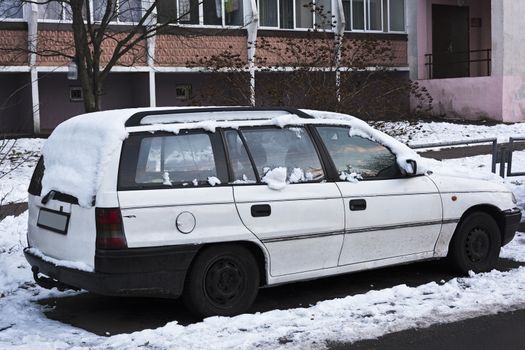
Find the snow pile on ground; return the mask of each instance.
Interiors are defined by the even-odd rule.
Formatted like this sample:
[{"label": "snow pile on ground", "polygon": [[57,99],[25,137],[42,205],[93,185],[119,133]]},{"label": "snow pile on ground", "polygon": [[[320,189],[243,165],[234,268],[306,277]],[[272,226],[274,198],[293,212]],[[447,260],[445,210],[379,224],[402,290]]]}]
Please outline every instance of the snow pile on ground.
[{"label": "snow pile on ground", "polygon": [[378,123],[380,129],[388,134],[393,135],[400,141],[412,145],[446,142],[471,140],[478,139],[497,138],[499,142],[508,142],[509,137],[525,137],[525,123],[487,125],[465,124],[461,124],[445,122],[424,122],[422,121],[415,123],[401,121],[399,122],[382,122]]},{"label": "snow pile on ground", "polygon": [[[22,255],[22,247],[25,243],[26,213],[18,217],[9,217],[0,223],[0,330],[0,348],[63,349],[112,349],[131,348],[154,349],[208,349],[211,345],[215,349],[249,348],[272,349],[279,347],[290,349],[324,348],[327,341],[349,342],[377,337],[388,333],[416,327],[424,327],[437,323],[448,322],[525,307],[525,266],[506,272],[497,271],[412,287],[402,285],[337,299],[322,301],[310,307],[242,315],[234,317],[212,317],[184,327],[175,321],[157,329],[149,329],[129,334],[101,337],[69,325],[47,319],[43,313],[43,307],[36,302],[40,299],[51,297],[70,296],[75,294],[44,290],[34,285],[30,270]],[[502,252],[501,256],[525,263],[525,234],[519,234]]]},{"label": "snow pile on ground", "polygon": [[3,202],[0,205],[15,202],[23,202],[27,201],[27,191],[30,180],[40,154],[40,150],[45,140],[37,138],[38,139],[7,139],[4,141],[0,141],[0,149],[2,142],[10,143],[4,150],[5,153],[0,152],[0,159],[4,159],[0,163],[0,202],[3,198]]}]

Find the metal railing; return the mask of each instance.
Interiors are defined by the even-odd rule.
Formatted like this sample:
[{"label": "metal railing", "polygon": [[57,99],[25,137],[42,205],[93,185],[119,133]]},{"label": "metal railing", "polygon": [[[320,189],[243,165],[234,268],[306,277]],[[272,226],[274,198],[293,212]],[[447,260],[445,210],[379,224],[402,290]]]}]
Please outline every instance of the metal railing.
[{"label": "metal railing", "polygon": [[507,153],[507,167],[506,176],[512,177],[513,176],[525,176],[525,172],[514,172],[512,171],[513,159],[513,153],[515,149],[515,144],[517,143],[521,143],[525,142],[525,138],[510,138]]},{"label": "metal railing", "polygon": [[[478,50],[474,50],[459,52],[448,52],[425,54],[425,66],[427,67],[428,79],[434,79],[434,67],[439,64],[440,67],[445,66],[450,66],[462,64],[468,64],[467,67],[468,74],[459,77],[471,77],[471,63],[486,63],[486,74],[480,74],[480,76],[491,76],[491,49],[482,49]],[[446,61],[442,62],[441,58],[446,58],[455,57],[459,57],[451,61]],[[472,58],[472,54],[478,54],[479,58]],[[468,55],[468,59],[464,58]],[[436,56],[440,59],[436,60]]]},{"label": "metal railing", "polygon": [[497,138],[487,138],[485,139],[477,139],[461,141],[444,142],[424,144],[412,145],[408,146],[414,149],[422,149],[443,148],[445,147],[450,148],[453,146],[463,146],[476,145],[488,143],[492,143],[492,152],[491,171],[496,174],[496,169],[499,158],[498,156],[498,152],[500,148],[498,145]]}]

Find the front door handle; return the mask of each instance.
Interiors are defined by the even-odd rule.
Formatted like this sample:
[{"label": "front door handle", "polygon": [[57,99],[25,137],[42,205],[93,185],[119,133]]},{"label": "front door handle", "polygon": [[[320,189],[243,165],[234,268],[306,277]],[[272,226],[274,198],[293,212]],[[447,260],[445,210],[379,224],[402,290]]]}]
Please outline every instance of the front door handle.
[{"label": "front door handle", "polygon": [[254,217],[266,217],[271,215],[271,206],[267,204],[261,204],[259,205],[252,205],[251,210],[251,215]]},{"label": "front door handle", "polygon": [[354,200],[350,200],[349,205],[351,211],[361,211],[366,210],[367,205],[366,200],[362,199],[356,199]]}]

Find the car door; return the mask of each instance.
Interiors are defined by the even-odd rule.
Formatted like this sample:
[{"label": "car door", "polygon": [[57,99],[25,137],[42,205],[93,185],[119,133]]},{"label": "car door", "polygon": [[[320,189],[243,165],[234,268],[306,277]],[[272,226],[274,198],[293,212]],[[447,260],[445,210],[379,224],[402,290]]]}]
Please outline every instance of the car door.
[{"label": "car door", "polygon": [[342,208],[342,199],[336,184],[325,182],[325,172],[317,151],[306,128],[300,127],[280,128],[266,127],[264,128],[246,128],[239,131],[231,130],[224,133],[233,175],[234,193],[235,202],[240,216],[247,228],[257,236],[266,247],[270,257],[270,275],[279,276],[336,267],[343,240],[344,226],[344,214]]},{"label": "car door", "polygon": [[232,187],[226,184],[228,177],[222,142],[217,134],[197,130],[189,131],[182,130],[178,135],[164,132],[131,134],[124,143],[119,173],[118,195],[128,247],[145,247],[220,242],[253,236],[244,226],[240,220],[234,203]]},{"label": "car door", "polygon": [[344,265],[432,252],[441,229],[442,219],[442,203],[437,187],[427,176],[416,176],[408,177],[402,175],[397,164],[395,155],[385,146],[364,137],[350,135],[349,128],[336,126],[320,126],[316,129],[335,167],[341,176],[337,184],[343,197],[345,216],[345,235],[339,265]]}]

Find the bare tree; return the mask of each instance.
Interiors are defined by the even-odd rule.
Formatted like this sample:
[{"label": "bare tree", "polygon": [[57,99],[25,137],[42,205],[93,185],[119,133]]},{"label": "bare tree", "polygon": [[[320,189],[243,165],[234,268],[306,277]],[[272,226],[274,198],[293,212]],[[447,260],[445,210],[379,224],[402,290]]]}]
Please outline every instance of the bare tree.
[{"label": "bare tree", "polygon": [[[21,11],[21,5],[36,7],[40,18],[50,18],[71,26],[68,36],[58,35],[44,36],[39,33],[36,39],[39,45],[20,45],[16,47],[0,47],[0,52],[10,53],[15,60],[16,55],[36,54],[41,58],[58,56],[66,58],[77,64],[78,76],[83,92],[85,111],[90,112],[100,110],[104,83],[113,67],[117,65],[131,66],[140,61],[144,64],[147,56],[146,41],[169,26],[188,16],[192,9],[188,6],[184,13],[163,9],[161,16],[157,15],[157,9],[164,7],[168,0],[0,0],[0,12],[6,17],[12,17]],[[115,26],[114,23],[125,23],[125,26]]]},{"label": "bare tree", "polygon": [[[347,112],[369,120],[381,118],[393,119],[407,116],[409,96],[416,101],[415,114],[424,114],[430,110],[432,99],[427,90],[396,72],[396,59],[391,41],[365,37],[361,39],[343,39],[329,29],[335,27],[332,16],[321,7],[316,7],[311,3],[304,7],[309,7],[316,17],[321,19],[313,28],[299,36],[261,37],[254,44],[257,53],[254,62],[257,68],[256,105],[299,106],[307,108]],[[191,67],[205,67],[204,70],[220,73],[216,77],[229,86],[230,91],[238,92],[226,96],[225,104],[249,104],[249,98],[245,93],[249,78],[248,66],[237,53],[230,49],[216,55],[199,57],[187,63]],[[195,96],[194,100],[196,104],[219,95],[224,96],[224,91],[216,88],[217,84],[209,84],[208,89],[202,91],[201,96]]]}]

